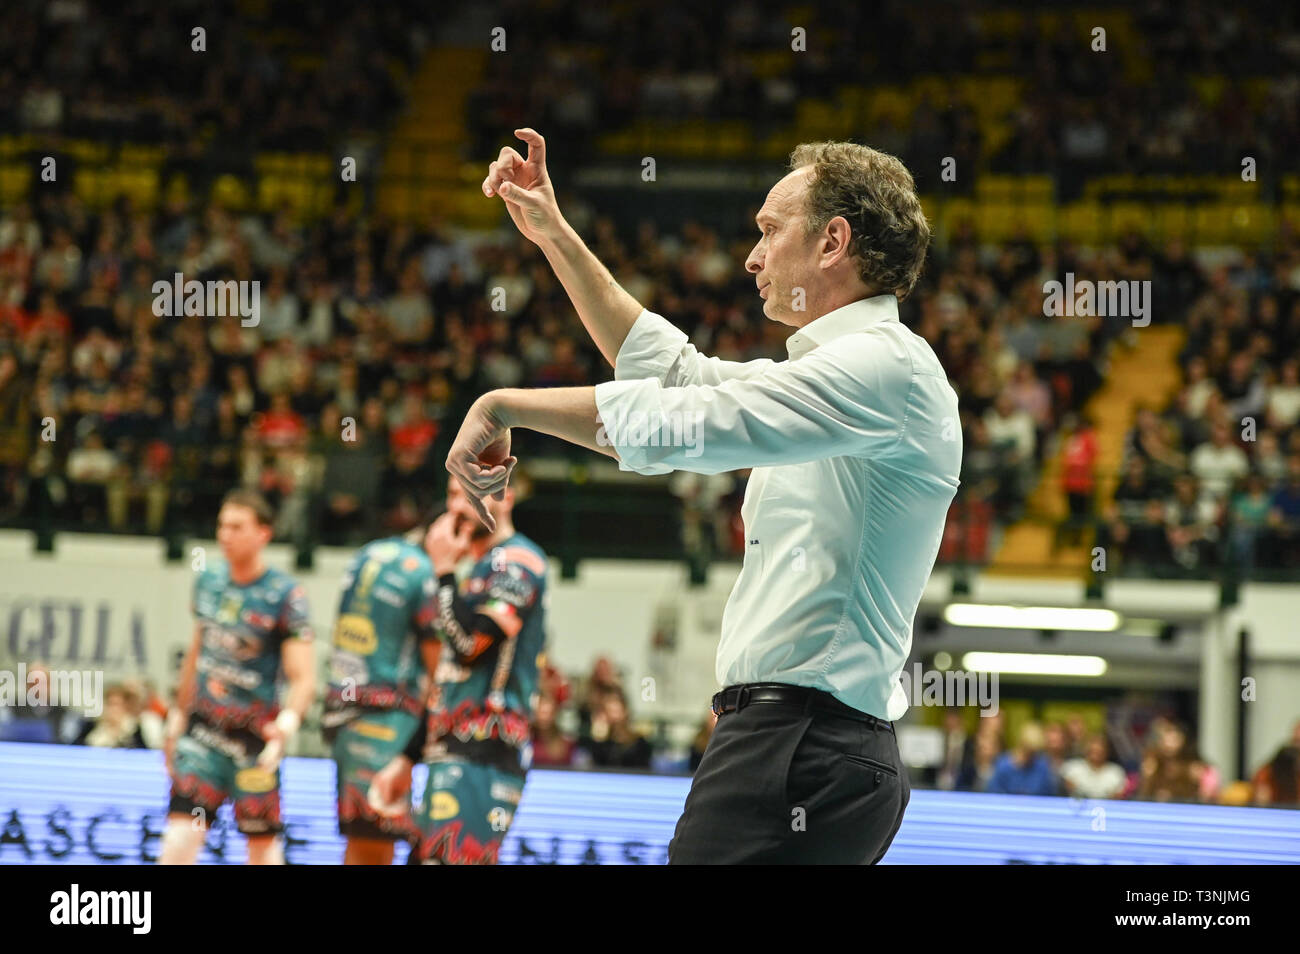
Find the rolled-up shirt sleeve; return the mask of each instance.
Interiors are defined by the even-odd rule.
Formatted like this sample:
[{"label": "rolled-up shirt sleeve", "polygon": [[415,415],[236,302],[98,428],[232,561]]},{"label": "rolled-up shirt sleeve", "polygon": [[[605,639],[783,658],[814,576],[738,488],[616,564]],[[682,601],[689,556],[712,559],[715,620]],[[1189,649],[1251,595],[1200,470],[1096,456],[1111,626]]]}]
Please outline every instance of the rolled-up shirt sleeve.
[{"label": "rolled-up shirt sleeve", "polygon": [[746,376],[731,377],[718,383],[666,386],[661,378],[618,379],[595,386],[595,397],[601,424],[600,438],[618,451],[621,469],[652,475],[679,470],[708,474],[753,467],[800,463],[837,456],[879,454],[901,441],[912,377],[911,358],[899,339],[872,329],[842,336],[793,361],[772,363]]},{"label": "rolled-up shirt sleeve", "polygon": [[627,335],[616,357],[615,380],[649,379],[657,381],[666,387],[679,387],[694,384],[719,384],[728,379],[757,375],[776,363],[766,358],[743,362],[728,361],[703,355],[690,343],[686,334],[656,313],[644,308]]}]

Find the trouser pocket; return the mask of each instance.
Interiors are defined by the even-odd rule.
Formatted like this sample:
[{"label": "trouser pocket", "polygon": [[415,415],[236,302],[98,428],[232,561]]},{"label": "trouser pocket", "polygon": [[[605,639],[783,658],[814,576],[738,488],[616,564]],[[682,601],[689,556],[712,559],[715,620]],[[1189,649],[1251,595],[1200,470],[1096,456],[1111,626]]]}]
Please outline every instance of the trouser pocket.
[{"label": "trouser pocket", "polygon": [[865,756],[854,754],[845,754],[844,758],[849,761],[862,766],[884,772],[894,777],[898,777],[899,773],[895,767],[879,760]]}]

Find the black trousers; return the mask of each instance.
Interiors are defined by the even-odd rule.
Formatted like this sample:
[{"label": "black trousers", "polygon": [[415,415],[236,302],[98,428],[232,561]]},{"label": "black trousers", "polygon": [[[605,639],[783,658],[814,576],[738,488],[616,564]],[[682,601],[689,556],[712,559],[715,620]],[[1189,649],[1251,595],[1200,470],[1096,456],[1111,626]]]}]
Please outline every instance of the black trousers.
[{"label": "black trousers", "polygon": [[899,828],[910,796],[910,786],[891,725],[884,723],[874,725],[813,709],[807,704],[752,702],[740,709],[721,715],[697,770],[669,848],[669,864],[875,864],[883,857]]}]

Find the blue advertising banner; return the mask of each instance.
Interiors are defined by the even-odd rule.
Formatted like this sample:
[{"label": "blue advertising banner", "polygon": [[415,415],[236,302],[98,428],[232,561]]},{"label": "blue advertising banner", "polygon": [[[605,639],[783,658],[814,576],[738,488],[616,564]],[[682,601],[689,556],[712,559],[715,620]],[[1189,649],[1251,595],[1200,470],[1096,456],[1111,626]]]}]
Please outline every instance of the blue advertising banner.
[{"label": "blue advertising banner", "polygon": [[[1290,810],[978,794],[914,790],[903,825],[883,863],[904,864],[1300,864],[1300,811]],[[161,752],[0,742],[0,864],[141,864],[156,860],[166,816],[168,785]],[[501,856],[502,863],[662,864],[690,782],[688,778],[618,773],[533,770]],[[282,767],[287,862],[297,864],[338,864],[344,847],[336,828],[333,762],[321,759],[289,758]],[[226,806],[209,834],[202,863],[243,863],[246,849]],[[423,768],[417,767],[413,791],[422,791]],[[405,861],[406,848],[399,844],[396,861]]]}]

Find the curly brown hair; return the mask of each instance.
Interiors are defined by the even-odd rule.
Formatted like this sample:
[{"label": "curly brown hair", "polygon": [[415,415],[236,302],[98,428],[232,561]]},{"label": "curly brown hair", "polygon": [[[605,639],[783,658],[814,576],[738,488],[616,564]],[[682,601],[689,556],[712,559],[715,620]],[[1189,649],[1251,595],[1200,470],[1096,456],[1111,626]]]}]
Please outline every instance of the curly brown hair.
[{"label": "curly brown hair", "polygon": [[806,229],[809,237],[822,231],[833,217],[844,216],[851,228],[851,252],[859,261],[859,274],[864,283],[882,293],[893,292],[901,301],[907,298],[920,276],[931,233],[915,189],[913,177],[901,161],[892,155],[852,142],[817,142],[798,145],[790,155],[790,171],[813,165],[808,184]]}]

